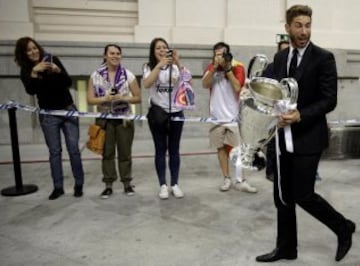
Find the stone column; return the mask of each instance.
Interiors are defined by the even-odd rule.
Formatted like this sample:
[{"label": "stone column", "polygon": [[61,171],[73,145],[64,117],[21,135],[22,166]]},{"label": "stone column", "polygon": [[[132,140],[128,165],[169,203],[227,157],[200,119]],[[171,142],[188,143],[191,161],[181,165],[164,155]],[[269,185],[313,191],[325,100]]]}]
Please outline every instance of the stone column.
[{"label": "stone column", "polygon": [[34,33],[33,24],[30,19],[30,9],[28,0],[15,0],[17,1],[0,0],[0,40],[15,40],[23,36],[28,36],[32,37]]}]

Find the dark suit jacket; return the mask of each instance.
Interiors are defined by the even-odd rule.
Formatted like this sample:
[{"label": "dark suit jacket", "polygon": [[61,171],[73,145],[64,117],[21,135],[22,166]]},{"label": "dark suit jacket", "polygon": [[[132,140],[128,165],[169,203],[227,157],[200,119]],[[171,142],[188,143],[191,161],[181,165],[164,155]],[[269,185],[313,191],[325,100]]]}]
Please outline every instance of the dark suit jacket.
[{"label": "dark suit jacket", "polygon": [[[297,108],[300,112],[301,116],[301,121],[291,125],[294,145],[294,153],[303,154],[310,154],[319,153],[328,146],[329,141],[326,114],[334,109],[337,103],[337,74],[335,58],[332,53],[310,43],[307,48],[300,63],[296,71],[295,77],[298,83],[299,89]],[[289,48],[276,54],[274,58],[274,77],[278,80],[287,77],[287,57],[289,52]],[[283,142],[280,147],[284,148]]]},{"label": "dark suit jacket", "polygon": [[273,79],[274,77],[274,64],[273,62],[269,64],[268,65],[264,71],[263,70],[262,76],[265,77]]}]

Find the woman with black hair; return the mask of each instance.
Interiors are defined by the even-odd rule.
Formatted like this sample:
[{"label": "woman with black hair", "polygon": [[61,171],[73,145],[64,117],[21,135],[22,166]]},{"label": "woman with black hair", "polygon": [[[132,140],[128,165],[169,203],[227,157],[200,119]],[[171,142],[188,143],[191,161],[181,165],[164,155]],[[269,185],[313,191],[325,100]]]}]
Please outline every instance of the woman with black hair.
[{"label": "woman with black hair", "polygon": [[[37,96],[39,107],[43,109],[56,110],[77,110],[69,90],[72,81],[58,57],[52,55],[44,51],[43,47],[30,37],[22,37],[16,41],[15,56],[15,61],[21,69],[20,77],[28,94]],[[74,197],[81,197],[83,193],[84,173],[81,158],[81,154],[78,147],[79,139],[79,122],[78,117],[70,117],[39,114],[39,119],[40,123],[50,155],[49,158],[54,188],[48,199],[53,200],[64,194],[63,181],[62,153],[61,136],[60,132],[63,132],[67,149],[69,154],[72,171],[75,179],[74,192]]]},{"label": "woman with black hair", "polygon": [[[160,199],[167,199],[169,196],[169,191],[166,180],[166,153],[168,150],[169,158],[169,164],[171,179],[171,192],[177,198],[182,198],[184,195],[178,184],[180,163],[180,156],[179,149],[181,136],[183,128],[183,121],[174,121],[170,118],[177,117],[184,118],[183,108],[172,104],[174,98],[177,92],[177,85],[183,77],[191,82],[191,73],[180,64],[178,51],[174,50],[170,50],[167,42],[162,38],[154,38],[150,44],[149,61],[143,66],[143,84],[145,88],[150,90],[150,96],[149,100],[151,105],[148,115],[148,123],[153,138],[155,149],[155,166],[160,186],[160,191],[159,195]],[[160,115],[166,118],[160,120]]]}]

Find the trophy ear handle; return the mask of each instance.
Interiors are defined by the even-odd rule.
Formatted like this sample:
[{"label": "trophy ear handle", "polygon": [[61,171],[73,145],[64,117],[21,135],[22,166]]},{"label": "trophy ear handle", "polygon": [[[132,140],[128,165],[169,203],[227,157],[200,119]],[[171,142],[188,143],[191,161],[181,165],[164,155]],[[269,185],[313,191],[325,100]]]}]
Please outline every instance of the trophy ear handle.
[{"label": "trophy ear handle", "polygon": [[247,78],[251,79],[255,77],[259,77],[262,76],[263,71],[265,70],[267,66],[269,61],[265,54],[257,54],[250,60],[249,65]]},{"label": "trophy ear handle", "polygon": [[280,81],[280,83],[284,99],[289,99],[291,105],[292,104],[297,103],[298,95],[298,86],[297,81],[293,78],[285,78]]}]

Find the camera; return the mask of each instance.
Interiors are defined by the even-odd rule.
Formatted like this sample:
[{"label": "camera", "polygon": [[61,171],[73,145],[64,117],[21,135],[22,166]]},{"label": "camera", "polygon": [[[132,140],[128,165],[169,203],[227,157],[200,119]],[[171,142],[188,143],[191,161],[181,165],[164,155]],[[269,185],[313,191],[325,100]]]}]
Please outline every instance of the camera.
[{"label": "camera", "polygon": [[173,49],[168,49],[166,53],[166,57],[170,58],[171,57],[173,56]]},{"label": "camera", "polygon": [[228,63],[232,61],[233,57],[233,55],[231,53],[225,52],[223,53],[223,57],[226,63],[227,62]]}]

